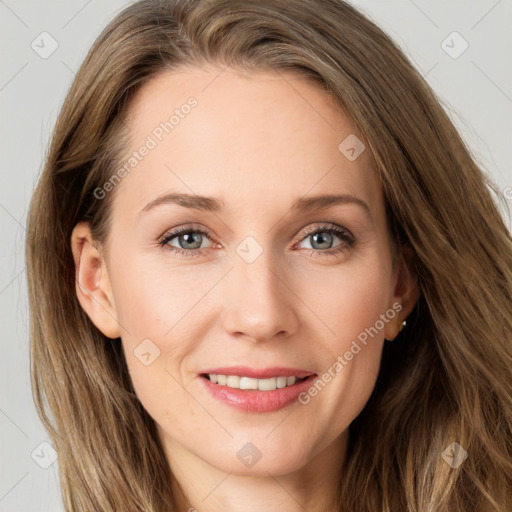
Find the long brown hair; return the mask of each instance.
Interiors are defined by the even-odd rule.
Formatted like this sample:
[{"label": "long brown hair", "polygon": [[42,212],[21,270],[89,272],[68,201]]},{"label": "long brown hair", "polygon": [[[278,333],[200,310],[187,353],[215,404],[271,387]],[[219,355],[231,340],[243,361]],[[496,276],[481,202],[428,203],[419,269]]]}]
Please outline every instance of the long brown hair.
[{"label": "long brown hair", "polygon": [[[58,117],[44,168],[30,206],[26,243],[30,309],[31,368],[36,406],[58,452],[63,500],[68,511],[172,510],[171,475],[153,422],[134,394],[120,343],[103,336],[82,310],[75,294],[75,271],[70,246],[71,229],[81,220],[88,221],[99,244],[106,242],[113,193],[100,200],[93,194],[116,170],[129,137],[125,121],[133,94],[154,75],[186,65],[210,63],[247,70],[296,70],[322,86],[351,117],[367,141],[383,184],[389,225],[398,251],[409,249],[420,288],[420,298],[405,330],[384,348],[381,371],[374,391],[362,413],[351,423],[349,448],[332,510],[381,512],[512,511],[512,250],[510,234],[500,214],[496,199],[500,194],[477,165],[430,87],[386,34],[346,2],[339,0],[143,0],[127,7],[102,31],[78,72]],[[468,459],[453,469],[441,455],[455,441],[467,451]]]}]

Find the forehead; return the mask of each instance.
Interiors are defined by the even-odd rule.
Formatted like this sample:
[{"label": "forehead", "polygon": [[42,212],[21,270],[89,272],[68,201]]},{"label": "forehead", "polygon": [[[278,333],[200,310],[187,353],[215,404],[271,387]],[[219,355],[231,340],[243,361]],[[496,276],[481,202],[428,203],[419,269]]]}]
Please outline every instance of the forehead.
[{"label": "forehead", "polygon": [[240,208],[252,209],[252,213],[270,208],[277,203],[291,203],[308,194],[333,194],[342,192],[364,197],[367,202],[377,204],[381,199],[380,183],[376,176],[370,151],[364,150],[356,160],[347,159],[346,146],[355,146],[360,151],[364,139],[351,120],[331,97],[319,85],[291,71],[272,71],[244,72],[215,68],[187,68],[161,73],[142,86],[132,101],[128,120],[131,133],[130,150],[120,165],[126,164],[132,154],[146,145],[143,158],[138,155],[116,191],[126,202],[139,209],[160,194],[172,191],[219,197],[229,210],[241,212]]}]

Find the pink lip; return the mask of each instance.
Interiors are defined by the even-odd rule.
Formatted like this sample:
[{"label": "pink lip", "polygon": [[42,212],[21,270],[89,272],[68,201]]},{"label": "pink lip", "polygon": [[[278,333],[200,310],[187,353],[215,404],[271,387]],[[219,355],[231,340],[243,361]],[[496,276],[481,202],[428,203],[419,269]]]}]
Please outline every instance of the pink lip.
[{"label": "pink lip", "polygon": [[256,369],[244,366],[234,366],[232,367],[227,367],[207,369],[201,372],[201,374],[212,374],[229,375],[244,376],[261,379],[283,376],[295,376],[299,378],[307,377],[314,374],[314,372],[302,370],[295,368],[275,367],[260,369]]},{"label": "pink lip", "polygon": [[[306,379],[291,386],[270,391],[248,390],[242,390],[212,383],[207,377],[200,376],[200,380],[213,397],[229,406],[243,411],[260,413],[277,411],[296,401],[301,393],[305,392],[313,383],[318,375],[309,373],[302,371]],[[218,372],[222,375],[237,375],[239,372],[227,373]],[[244,371],[242,375],[253,377]],[[279,373],[280,376],[288,376],[284,373]],[[299,376],[296,373],[289,371],[291,374]],[[216,371],[208,371],[207,373],[216,373]],[[233,367],[228,370],[233,372]],[[275,372],[275,367],[270,371]],[[270,376],[277,376],[275,373]],[[278,370],[282,372],[283,368]],[[262,375],[260,370],[258,374]]]}]

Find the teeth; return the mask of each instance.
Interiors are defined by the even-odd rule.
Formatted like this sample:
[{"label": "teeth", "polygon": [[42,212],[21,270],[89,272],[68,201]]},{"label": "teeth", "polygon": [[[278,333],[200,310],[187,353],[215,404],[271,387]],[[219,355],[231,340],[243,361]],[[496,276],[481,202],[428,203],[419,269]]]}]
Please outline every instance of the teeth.
[{"label": "teeth", "polygon": [[268,391],[275,390],[277,386],[277,378],[269,378],[265,379],[258,379],[258,390],[263,391]]},{"label": "teeth", "polygon": [[257,390],[258,388],[258,379],[254,378],[245,377],[241,377],[240,380],[240,384],[239,388],[245,390]]},{"label": "teeth", "polygon": [[283,376],[264,379],[259,379],[242,376],[229,375],[207,374],[211,382],[223,386],[244,390],[250,390],[271,391],[276,389],[281,389],[285,387],[294,385],[298,378],[294,376],[287,377]]},{"label": "teeth", "polygon": [[277,377],[277,383],[276,381],[277,388],[281,388],[279,389],[286,387],[287,383],[287,377]]},{"label": "teeth", "polygon": [[238,376],[233,376],[229,375],[231,376],[227,376],[227,381],[226,385],[229,387],[234,388],[240,388],[240,377]]}]

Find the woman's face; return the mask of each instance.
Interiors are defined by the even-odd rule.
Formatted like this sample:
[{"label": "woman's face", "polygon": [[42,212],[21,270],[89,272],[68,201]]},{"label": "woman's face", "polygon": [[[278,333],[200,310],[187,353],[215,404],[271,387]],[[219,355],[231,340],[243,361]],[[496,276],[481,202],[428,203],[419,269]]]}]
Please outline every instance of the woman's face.
[{"label": "woman's face", "polygon": [[[240,474],[284,474],[296,470],[327,451],[337,454],[347,434],[347,427],[363,408],[376,382],[384,339],[395,336],[406,309],[406,287],[392,261],[382,190],[363,139],[349,119],[319,87],[289,72],[259,72],[244,76],[230,70],[190,68],[163,74],[149,81],[136,96],[130,114],[131,146],[119,168],[120,183],[107,185],[97,195],[115,193],[110,235],[104,256],[102,286],[108,287],[106,307],[117,320],[119,332],[108,331],[108,336],[121,336],[127,363],[138,398],[156,422],[167,454],[183,454],[224,471]],[[214,383],[204,376],[210,373],[234,376]],[[282,377],[308,377],[306,381],[287,386],[293,381]],[[97,326],[105,332],[104,319],[92,316]]]}]

